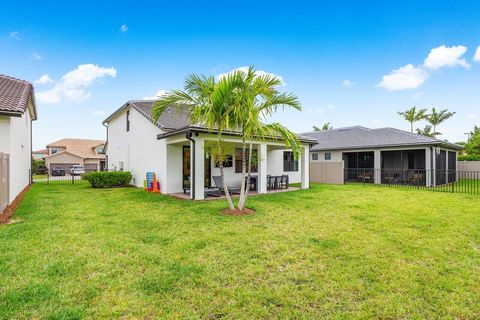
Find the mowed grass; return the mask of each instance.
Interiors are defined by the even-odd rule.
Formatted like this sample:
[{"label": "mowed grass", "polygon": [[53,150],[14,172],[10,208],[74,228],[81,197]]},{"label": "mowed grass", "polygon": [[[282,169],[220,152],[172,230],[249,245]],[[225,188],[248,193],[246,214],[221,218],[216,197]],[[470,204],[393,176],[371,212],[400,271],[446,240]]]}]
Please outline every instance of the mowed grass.
[{"label": "mowed grass", "polygon": [[116,189],[92,189],[82,183],[74,185],[34,185],[17,211],[12,224],[0,226],[0,318],[91,319],[152,319],[156,318],[229,319],[300,318],[306,319],[399,318],[480,318],[480,197],[476,196],[348,185],[344,186],[313,185],[312,189],[250,198],[249,206],[257,210],[257,214],[237,217],[219,215],[219,211],[226,206],[223,200],[192,202],[149,193],[134,188]]}]

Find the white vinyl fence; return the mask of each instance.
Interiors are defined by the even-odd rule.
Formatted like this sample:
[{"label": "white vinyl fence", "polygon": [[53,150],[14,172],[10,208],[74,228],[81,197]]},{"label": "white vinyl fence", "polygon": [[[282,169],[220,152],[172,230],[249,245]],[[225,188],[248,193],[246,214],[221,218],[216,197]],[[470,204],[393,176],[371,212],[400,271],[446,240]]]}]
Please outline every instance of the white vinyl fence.
[{"label": "white vinyl fence", "polygon": [[2,214],[4,209],[8,206],[9,202],[9,154],[4,153],[0,153],[0,214]]}]

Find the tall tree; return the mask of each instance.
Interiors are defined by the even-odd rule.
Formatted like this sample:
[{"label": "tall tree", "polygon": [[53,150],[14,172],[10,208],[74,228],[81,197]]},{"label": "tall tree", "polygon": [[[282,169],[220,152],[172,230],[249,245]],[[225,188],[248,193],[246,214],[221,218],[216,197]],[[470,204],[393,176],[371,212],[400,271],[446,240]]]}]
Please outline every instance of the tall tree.
[{"label": "tall tree", "polygon": [[[238,207],[239,210],[244,210],[246,205],[250,184],[250,178],[252,166],[253,142],[255,140],[277,139],[281,138],[287,146],[292,149],[295,158],[298,159],[301,153],[300,143],[297,136],[287,128],[278,123],[264,124],[264,120],[276,112],[279,107],[284,108],[292,108],[297,110],[301,110],[300,104],[298,99],[294,94],[281,93],[276,89],[282,84],[282,80],[275,76],[268,74],[257,74],[253,67],[249,67],[248,71],[240,70],[236,71],[240,76],[242,83],[236,91],[235,105],[232,116],[234,122],[237,128],[241,128],[242,140],[242,171],[241,192]],[[246,157],[246,148],[248,144],[248,160]]]},{"label": "tall tree", "polygon": [[433,127],[431,125],[427,125],[423,128],[425,129],[416,129],[417,134],[422,135],[428,137],[435,138],[435,136],[441,134],[433,131]]},{"label": "tall tree", "polygon": [[235,208],[229,192],[224,173],[224,154],[223,131],[231,129],[234,124],[231,120],[230,114],[235,101],[235,96],[234,91],[241,82],[238,74],[234,73],[228,75],[217,81],[213,76],[193,75],[188,76],[185,81],[184,90],[174,90],[161,97],[154,105],[152,109],[152,118],[156,122],[164,111],[169,107],[180,109],[188,112],[191,122],[202,125],[213,131],[216,130],[217,134],[216,145],[210,149],[214,154],[214,158],[219,167],[229,208],[233,210]]},{"label": "tall tree", "polygon": [[326,122],[321,126],[323,127],[320,127],[313,125],[313,130],[316,131],[321,131],[332,130],[333,128],[330,124],[330,122]]},{"label": "tall tree", "polygon": [[444,109],[437,112],[436,108],[432,108],[431,113],[425,116],[426,120],[433,126],[433,133],[436,135],[441,133],[437,133],[436,128],[442,123],[456,114],[456,112],[449,112],[448,109]]},{"label": "tall tree", "polygon": [[474,126],[474,130],[470,133],[469,139],[465,145],[465,152],[469,155],[476,155],[480,156],[480,127]]},{"label": "tall tree", "polygon": [[411,132],[413,133],[414,131],[413,126],[415,122],[425,119],[427,109],[421,109],[417,110],[416,106],[415,106],[410,109],[406,110],[402,112],[398,112],[398,115],[402,116],[405,120],[409,122],[411,126]]}]

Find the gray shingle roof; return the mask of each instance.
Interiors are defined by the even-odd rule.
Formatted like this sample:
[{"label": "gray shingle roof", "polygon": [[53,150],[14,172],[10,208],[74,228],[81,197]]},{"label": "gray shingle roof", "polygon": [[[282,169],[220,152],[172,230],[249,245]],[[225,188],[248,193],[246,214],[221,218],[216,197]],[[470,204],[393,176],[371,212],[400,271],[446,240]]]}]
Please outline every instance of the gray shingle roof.
[{"label": "gray shingle roof", "polygon": [[463,147],[458,145],[412,133],[393,128],[385,128],[371,129],[360,126],[355,126],[323,131],[315,131],[301,134],[317,140],[318,144],[312,147],[311,151],[329,150],[356,149],[378,147],[407,146],[410,145],[443,145],[455,149],[463,149]]},{"label": "gray shingle roof", "polygon": [[[165,131],[177,130],[186,126],[190,125],[189,115],[186,109],[182,108],[170,108],[163,112],[155,125]],[[120,108],[103,121],[103,123],[107,123],[118,114],[130,106],[136,110],[150,121],[153,123],[153,120],[151,116],[151,111],[155,100],[129,100]]]},{"label": "gray shingle roof", "polygon": [[14,114],[23,114],[27,110],[29,98],[33,93],[33,86],[29,82],[4,75],[0,75],[0,111],[6,112]]},{"label": "gray shingle roof", "polygon": [[[161,128],[167,130],[173,130],[181,128],[186,126],[190,124],[189,116],[187,108],[167,108],[161,115],[156,124]],[[146,117],[152,122],[151,111],[155,100],[133,100],[133,101],[129,101],[131,106],[135,108],[139,112]]]}]

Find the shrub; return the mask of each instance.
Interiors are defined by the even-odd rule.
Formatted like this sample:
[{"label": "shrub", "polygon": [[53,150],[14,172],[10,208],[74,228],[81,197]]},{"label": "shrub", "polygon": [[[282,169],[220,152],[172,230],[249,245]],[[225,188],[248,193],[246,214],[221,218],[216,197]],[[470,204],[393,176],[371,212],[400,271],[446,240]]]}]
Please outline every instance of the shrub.
[{"label": "shrub", "polygon": [[91,172],[87,174],[84,174],[82,178],[89,181],[90,185],[95,188],[100,188],[121,187],[128,186],[132,178],[131,172],[115,171],[110,172]]},{"label": "shrub", "polygon": [[480,161],[480,155],[459,155],[458,157],[458,161]]},{"label": "shrub", "polygon": [[94,172],[88,172],[83,174],[82,173],[81,178],[83,180],[87,180],[87,181],[89,180],[89,176]]}]

